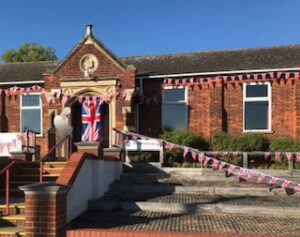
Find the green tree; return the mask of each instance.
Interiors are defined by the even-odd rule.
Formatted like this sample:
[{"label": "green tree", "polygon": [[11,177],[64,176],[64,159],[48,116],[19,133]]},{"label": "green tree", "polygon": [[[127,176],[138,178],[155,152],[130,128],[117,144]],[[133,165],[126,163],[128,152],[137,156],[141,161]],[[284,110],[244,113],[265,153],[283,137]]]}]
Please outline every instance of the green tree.
[{"label": "green tree", "polygon": [[8,50],[1,55],[1,59],[5,62],[7,63],[14,62],[23,62],[42,61],[47,61],[56,60],[57,58],[55,54],[54,49],[51,47],[45,47],[41,45],[34,43],[25,43],[15,50],[11,49]]}]

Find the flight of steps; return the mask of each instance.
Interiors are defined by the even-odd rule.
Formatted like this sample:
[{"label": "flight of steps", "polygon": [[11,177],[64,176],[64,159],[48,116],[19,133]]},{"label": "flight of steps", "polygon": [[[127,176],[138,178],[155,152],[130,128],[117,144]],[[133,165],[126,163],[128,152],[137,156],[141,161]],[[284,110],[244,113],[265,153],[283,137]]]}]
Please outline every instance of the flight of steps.
[{"label": "flight of steps", "polygon": [[[14,168],[13,172],[11,176],[10,188],[11,190],[10,194],[11,198],[10,215],[6,215],[5,194],[5,181],[3,176],[1,180],[0,199],[0,237],[10,236],[8,237],[17,236],[21,236],[25,235],[23,227],[25,219],[24,214],[25,209],[24,200],[24,193],[17,188],[20,186],[31,184],[39,182],[39,172],[40,165],[37,161],[36,163],[18,163]],[[58,161],[56,162],[52,161],[50,162],[44,162],[44,168],[43,181],[55,181],[67,163],[63,161]]]},{"label": "flight of steps", "polygon": [[[176,224],[186,230],[189,228],[189,223],[193,223],[190,227],[192,229],[197,229],[197,225],[204,222],[197,222],[194,218],[209,220],[223,214],[230,215],[258,216],[264,218],[274,217],[278,221],[285,222],[284,218],[300,218],[300,199],[299,194],[287,196],[281,188],[239,180],[236,176],[228,177],[225,176],[225,171],[214,171],[211,169],[188,169],[182,170],[176,169],[150,170],[139,167],[136,169],[131,169],[126,166],[120,180],[111,185],[110,189],[103,197],[90,201],[88,210],[80,217],[76,219],[69,225],[70,229],[74,228],[131,228],[135,230],[141,230],[138,228],[147,228],[140,223],[145,222],[152,226],[156,219],[161,220],[155,230],[162,228],[162,230],[181,231],[172,226],[173,221],[168,221],[169,216],[179,222],[183,220],[181,224]],[[212,215],[205,218],[200,215]],[[300,176],[292,179],[299,180]]]}]

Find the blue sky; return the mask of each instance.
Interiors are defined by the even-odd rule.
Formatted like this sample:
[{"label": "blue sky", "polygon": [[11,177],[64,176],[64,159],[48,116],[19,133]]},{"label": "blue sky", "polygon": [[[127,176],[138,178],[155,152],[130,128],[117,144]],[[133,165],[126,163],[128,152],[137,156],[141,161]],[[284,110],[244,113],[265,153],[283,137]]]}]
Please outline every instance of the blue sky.
[{"label": "blue sky", "polygon": [[294,0],[97,0],[0,0],[0,54],[10,48],[16,48],[25,42],[34,42],[54,48],[59,59],[63,58],[68,52],[83,36],[85,31],[84,26],[89,22],[94,25],[94,34],[118,56],[126,56],[183,52],[207,50],[229,49],[268,46],[300,43],[300,0]]}]

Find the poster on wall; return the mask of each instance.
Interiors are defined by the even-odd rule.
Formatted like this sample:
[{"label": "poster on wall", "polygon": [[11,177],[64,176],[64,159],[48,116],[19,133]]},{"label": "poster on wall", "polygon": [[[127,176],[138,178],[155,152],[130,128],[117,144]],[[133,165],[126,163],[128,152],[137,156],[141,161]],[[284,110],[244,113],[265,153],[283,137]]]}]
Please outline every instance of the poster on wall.
[{"label": "poster on wall", "polygon": [[148,140],[128,140],[124,141],[124,144],[125,150],[130,151],[160,151],[161,147],[162,147],[160,143],[156,140],[158,139],[152,139]]},{"label": "poster on wall", "polygon": [[22,151],[22,141],[20,138],[20,133],[0,133],[0,157],[9,157],[11,156],[10,152],[15,152]]}]

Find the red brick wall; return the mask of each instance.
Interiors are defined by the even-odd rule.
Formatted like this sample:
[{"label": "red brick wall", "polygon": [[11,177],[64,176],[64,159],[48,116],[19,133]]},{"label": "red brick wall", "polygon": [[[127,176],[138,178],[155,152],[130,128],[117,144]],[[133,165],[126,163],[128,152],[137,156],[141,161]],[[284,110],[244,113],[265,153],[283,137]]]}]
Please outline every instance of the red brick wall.
[{"label": "red brick wall", "polygon": [[[99,66],[97,70],[92,75],[98,77],[100,81],[102,77],[103,78],[116,79],[120,82],[119,92],[125,89],[135,89],[135,69],[121,68],[116,65],[116,61],[105,54],[92,44],[87,45],[83,45],[77,49],[59,69],[53,76],[48,77],[49,82],[45,84],[50,87],[54,85],[58,87],[60,80],[78,79],[79,80],[84,78],[84,73],[80,70],[79,63],[81,58],[86,54],[94,54],[97,58],[99,62]],[[131,101],[126,101],[122,98],[118,98],[116,105],[116,128],[122,129],[125,124],[129,126],[133,126],[133,118],[132,114],[122,114],[122,107],[131,107]]]},{"label": "red brick wall", "polygon": [[[241,83],[232,83],[222,84],[219,82],[209,85],[206,83],[188,88],[188,113],[189,129],[198,133],[207,138],[216,132],[225,131],[229,133],[240,134],[243,129],[243,88]],[[73,52],[66,62],[53,74],[45,75],[45,88],[48,93],[51,88],[59,88],[60,80],[80,80],[84,79],[84,73],[80,70],[79,63],[81,58],[86,54],[93,54],[99,59],[99,68],[92,74],[100,80],[105,79],[115,79],[119,81],[119,91],[135,88],[135,68],[118,66],[116,61],[105,53],[97,48],[93,43],[87,45],[83,45]],[[272,82],[272,133],[268,136],[279,135],[290,135],[295,137],[300,134],[300,81],[289,79],[288,81],[280,80]],[[161,91],[162,79],[148,79],[143,81],[143,87],[145,99],[143,103],[139,108],[139,118],[140,132],[144,134],[154,134],[161,130],[161,113],[162,106],[160,96],[156,104],[153,100],[147,103],[147,99],[156,97]],[[1,120],[1,131],[17,132],[20,131],[20,96],[5,96],[5,114],[7,118],[7,127]],[[134,126],[134,114],[132,101],[127,101],[119,97],[116,102],[116,128],[123,129],[124,125],[130,126]],[[60,114],[62,105],[58,100],[53,104],[49,105],[43,95],[43,128],[44,136],[37,139],[37,143],[41,148],[41,156],[46,155],[48,148],[48,141],[47,132],[51,125],[51,119],[49,113],[49,109],[55,109]],[[123,107],[130,107],[132,112],[127,114],[123,114]]]},{"label": "red brick wall", "polygon": [[[155,80],[143,80],[143,94],[145,97],[142,104],[140,105],[139,110],[139,120],[140,132],[143,134],[148,134],[150,135],[157,132],[161,130],[161,114],[162,104],[161,97],[158,97],[157,103],[154,102],[152,98],[158,95],[161,91],[161,85],[163,81],[161,80],[157,80],[153,79]],[[147,103],[148,99],[152,100]]]},{"label": "red brick wall", "polygon": [[188,94],[189,117],[189,129],[205,137],[209,137],[210,131],[210,120],[209,115],[210,111],[210,107],[208,102],[210,94],[208,85],[201,85],[197,86],[189,87]]},{"label": "red brick wall", "polygon": [[89,44],[87,45],[83,45],[76,50],[60,68],[56,75],[59,78],[70,79],[79,78],[83,78],[84,77],[84,73],[80,70],[79,62],[82,57],[83,56],[87,54],[94,54],[97,58],[99,62],[99,64],[98,69],[92,74],[102,77],[109,77],[113,76],[113,77],[119,74],[121,70],[120,69],[114,62],[103,53],[98,50],[93,44]]},{"label": "red brick wall", "polygon": [[243,130],[243,85],[240,83],[230,83],[230,82],[224,85],[224,112],[223,117],[226,121],[225,122],[225,128],[224,130],[232,134],[240,134]]},{"label": "red brick wall", "polygon": [[[80,70],[79,63],[82,56],[86,54],[93,54],[99,59],[99,68],[92,74],[100,79],[102,78],[117,79],[120,83],[119,91],[126,89],[135,89],[135,68],[121,68],[117,66],[115,62],[92,44],[88,45],[84,45],[75,51],[65,63],[60,67],[58,71],[53,74],[44,75],[46,92],[50,92],[51,88],[59,88],[61,80],[76,79],[84,79],[84,73]],[[5,112],[7,119],[8,126],[6,127],[1,123],[1,131],[20,132],[20,95],[16,96],[5,96]],[[42,96],[43,104],[43,137],[37,138],[37,143],[40,147],[42,157],[48,152],[48,136],[47,132],[51,126],[51,120],[49,112],[50,109],[55,109],[59,115],[62,105],[57,99],[55,103],[49,105],[44,95]],[[116,122],[117,128],[122,129],[124,125],[132,126],[134,123],[134,117],[131,113],[127,114],[122,114],[122,107],[131,107],[131,101],[126,101],[121,98],[116,101]],[[25,86],[31,86],[30,84]]]},{"label": "red brick wall", "polygon": [[[189,129],[198,133],[207,138],[208,138],[214,133],[222,130],[232,134],[241,134],[243,127],[243,87],[241,83],[229,83],[225,84],[217,83],[213,85],[204,84],[199,86],[192,86],[188,88],[189,125]],[[300,80],[287,80],[289,81],[279,80],[272,81],[272,133],[267,136],[284,135],[289,135],[295,137],[299,136],[300,132]],[[144,102],[140,107],[140,132],[144,134],[152,134],[161,130],[161,97],[155,104],[153,100],[147,105],[147,98],[152,98],[160,93],[162,80],[151,79],[153,80],[144,80],[143,85],[145,98]],[[5,112],[7,119],[7,131],[12,132],[20,132],[20,95],[5,96]],[[61,110],[61,103],[59,102],[49,105],[46,100],[45,96],[42,96],[43,106],[43,127],[44,137],[37,137],[37,143],[40,147],[42,156],[46,154],[48,149],[48,139],[47,132],[51,125],[50,122],[49,109],[56,109],[60,114]],[[115,72],[116,67],[112,64],[110,75],[120,80],[121,85],[121,89],[130,89],[135,87],[135,70],[124,71],[120,70]],[[129,125],[133,125],[134,119],[133,113],[126,115],[122,114],[122,107],[132,107],[131,102],[121,99],[117,99],[116,120],[117,128],[122,129],[125,124]],[[59,79],[54,75],[47,75],[46,80],[45,87],[48,92],[51,87],[57,88]],[[5,127],[1,126],[1,131],[6,131]],[[61,71],[60,76],[64,77]]]},{"label": "red brick wall", "polygon": [[296,110],[295,97],[295,83],[299,84],[298,80],[294,81],[290,80],[286,82],[282,80],[278,81],[274,81],[272,84],[272,129],[275,135],[288,135],[296,137],[297,136],[296,131],[296,125],[295,114]]},{"label": "red brick wall", "polygon": [[[20,132],[20,99],[21,95],[20,94],[16,94],[14,95],[5,95],[4,100],[3,99],[4,104],[3,105],[1,100],[0,104],[1,102],[1,131],[4,132]],[[47,131],[50,127],[50,119],[48,115],[48,109],[50,108],[48,104],[44,95],[41,96],[43,105],[42,104],[43,116],[43,134],[45,135],[37,137],[36,140],[37,144],[40,148],[41,155],[42,155],[46,154],[48,147],[47,135]],[[20,85],[20,87],[28,87],[33,85]],[[57,104],[56,107],[58,106]]]},{"label": "red brick wall", "polygon": [[[224,131],[233,134],[241,134],[243,131],[243,87],[242,83],[233,83],[229,82],[225,84],[218,82],[210,85],[207,84],[191,86],[188,89],[189,123],[189,129],[207,138],[216,132]],[[272,90],[272,132],[267,134],[267,136],[277,136],[286,135],[296,137],[300,135],[300,81],[289,79],[288,81],[282,80],[273,80],[271,84]],[[161,126],[161,103],[157,104],[152,103],[148,105],[144,103],[140,109],[140,132],[146,134],[152,131],[160,130]],[[161,80],[144,80],[144,90],[146,96],[148,94],[153,95],[159,92]]]}]

